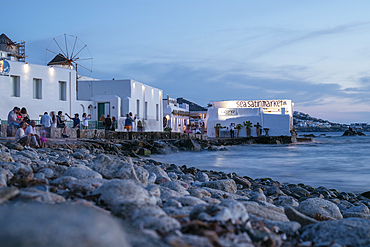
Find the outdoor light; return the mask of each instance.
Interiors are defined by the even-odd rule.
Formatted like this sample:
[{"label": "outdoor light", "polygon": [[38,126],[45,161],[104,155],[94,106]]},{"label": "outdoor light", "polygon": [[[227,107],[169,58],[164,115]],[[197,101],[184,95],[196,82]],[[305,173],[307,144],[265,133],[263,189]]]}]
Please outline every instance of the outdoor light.
[{"label": "outdoor light", "polygon": [[28,72],[29,68],[29,66],[27,62],[26,64],[25,62],[24,67],[25,72]]},{"label": "outdoor light", "polygon": [[170,116],[168,115],[167,115],[164,117],[168,120],[166,121],[170,120]]}]

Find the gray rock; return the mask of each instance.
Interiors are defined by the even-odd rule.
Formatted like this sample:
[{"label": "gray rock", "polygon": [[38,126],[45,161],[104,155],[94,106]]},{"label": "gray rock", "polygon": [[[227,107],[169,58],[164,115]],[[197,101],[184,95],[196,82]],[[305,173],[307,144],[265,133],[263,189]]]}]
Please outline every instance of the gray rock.
[{"label": "gray rock", "polygon": [[177,201],[181,203],[182,206],[195,206],[199,204],[204,204],[206,203],[202,200],[198,198],[191,196],[183,196],[185,197],[176,198]]},{"label": "gray rock", "polygon": [[263,193],[255,192],[251,192],[250,195],[250,199],[248,200],[253,201],[262,201],[266,202],[266,197]]},{"label": "gray rock", "polygon": [[163,178],[161,177],[168,179],[168,181],[172,181],[171,180],[168,176],[167,174],[161,167],[153,165],[146,165],[142,167],[144,168],[149,172],[154,173],[156,175],[156,179]]},{"label": "gray rock", "polygon": [[169,173],[168,175],[171,180],[177,180],[178,178],[178,176],[174,173]]},{"label": "gray rock", "polygon": [[273,231],[274,231],[274,227],[278,227],[280,231],[281,231],[290,236],[292,236],[296,235],[299,230],[300,230],[301,226],[298,222],[291,221],[289,222],[283,221],[285,222],[280,221],[276,221],[270,220],[260,217],[254,216],[255,215],[250,215],[250,221],[258,225],[262,220],[266,226]]},{"label": "gray rock", "polygon": [[240,184],[241,185],[245,188],[249,188],[251,187],[251,183],[245,178],[238,176],[234,176],[233,178],[236,183],[236,184]]},{"label": "gray rock", "polygon": [[9,180],[13,177],[13,173],[10,172],[10,171],[3,168],[0,168],[0,187],[6,187]]},{"label": "gray rock", "polygon": [[342,215],[337,205],[327,200],[319,198],[310,198],[306,200],[302,202],[301,202],[298,208],[298,211],[304,214],[313,218],[318,214],[318,215],[331,219],[341,219]]},{"label": "gray rock", "polygon": [[[100,154],[94,159],[94,163],[92,167],[93,170],[101,174],[104,178],[109,179],[117,178],[124,179],[134,179],[134,177],[131,166],[128,162],[120,160],[110,158],[110,157],[104,154]],[[134,165],[134,169],[137,176],[140,181],[145,184],[148,184],[148,180],[149,174],[146,170],[141,167]]]},{"label": "gray rock", "polygon": [[241,202],[245,207],[248,213],[271,220],[276,221],[290,221],[284,213],[280,213],[277,211],[272,209],[265,206],[259,205],[258,203],[254,202],[243,202],[245,201]]},{"label": "gray rock", "polygon": [[[103,185],[116,180],[96,179],[77,179],[73,180],[68,177],[64,177],[64,179],[59,182],[63,182],[65,187],[69,189],[74,192],[90,195],[98,188]],[[69,179],[70,181],[67,180]]]},{"label": "gray rock", "polygon": [[190,139],[187,146],[188,146],[188,148],[192,151],[201,151],[202,149],[200,145],[196,140]]},{"label": "gray rock", "polygon": [[25,156],[16,154],[13,154],[12,156],[14,160],[14,162],[21,163],[28,165],[30,165],[32,162],[33,161]]},{"label": "gray rock", "polygon": [[38,153],[30,150],[25,150],[21,151],[17,154],[22,155],[32,160],[39,160],[39,155],[37,154]]},{"label": "gray rock", "polygon": [[100,194],[99,201],[109,206],[113,206],[119,203],[125,202],[148,203],[155,205],[156,201],[155,197],[149,195],[149,192],[139,185],[132,180],[126,179],[128,180],[117,180],[111,181],[101,186],[94,191],[92,195],[96,195]]},{"label": "gray rock", "polygon": [[182,194],[179,193],[169,188],[163,186],[159,186],[160,190],[160,197],[162,200],[166,200],[172,197],[182,197]]},{"label": "gray rock", "polygon": [[0,237],[2,246],[35,247],[42,247],[53,246],[57,247],[68,246],[82,247],[95,246],[116,246],[124,247],[129,246],[124,230],[118,221],[110,216],[99,212],[90,208],[72,205],[49,205],[30,204],[22,206],[4,206],[0,207]]},{"label": "gray rock", "polygon": [[10,153],[6,152],[0,152],[0,162],[14,162],[14,160]]},{"label": "gray rock", "polygon": [[199,171],[195,176],[195,180],[201,182],[209,182],[209,178],[207,174],[203,172],[201,172]]},{"label": "gray rock", "polygon": [[184,186],[182,182],[178,181],[173,181],[169,182],[166,182],[159,185],[162,186],[163,186],[173,190],[177,192],[182,195],[189,195],[189,193],[185,187]]},{"label": "gray rock", "polygon": [[45,177],[48,178],[52,178],[54,175],[54,171],[52,169],[48,168],[43,168],[41,169],[37,172],[44,174]]},{"label": "gray rock", "polygon": [[288,206],[298,207],[299,205],[298,201],[294,198],[290,196],[279,196],[278,198],[274,200],[274,205],[283,207]]},{"label": "gray rock", "polygon": [[18,143],[6,143],[8,144],[4,144],[10,149],[22,151],[24,149],[23,146]]},{"label": "gray rock", "polygon": [[193,196],[199,198],[207,197],[211,197],[211,193],[206,190],[202,188],[195,188],[193,189],[189,189],[188,191],[192,197]]},{"label": "gray rock", "polygon": [[225,179],[221,180],[213,181],[203,183],[202,182],[201,187],[206,187],[224,191],[226,192],[233,193],[235,194],[237,190],[236,184],[234,180],[230,179]]},{"label": "gray rock", "polygon": [[349,218],[353,217],[357,218],[370,219],[370,214],[369,209],[367,206],[363,205],[359,206],[355,206],[348,209],[343,213],[343,218]]},{"label": "gray rock", "polygon": [[318,222],[314,219],[299,212],[292,207],[288,206],[287,206],[284,208],[286,216],[290,219],[289,220],[297,222],[303,227],[307,225],[314,224]]},{"label": "gray rock", "polygon": [[181,235],[183,236],[170,235],[165,238],[165,242],[169,244],[171,246],[183,246],[202,247],[212,247],[214,246],[207,237],[204,237],[196,235],[186,234]]},{"label": "gray rock", "polygon": [[71,155],[75,158],[78,159],[84,159],[84,154],[80,152],[75,152]]},{"label": "gray rock", "polygon": [[48,204],[60,203],[65,201],[64,197],[58,195],[50,192],[47,192],[33,188],[26,188],[20,190],[18,195],[17,198],[18,199],[26,200],[35,201],[43,203]]},{"label": "gray rock", "polygon": [[143,202],[131,201],[126,201],[115,205],[112,209],[112,213],[116,216],[121,218],[131,223],[135,227],[140,228],[144,228],[153,230],[157,231],[161,233],[165,233],[180,229],[181,227],[180,223],[176,220],[168,216],[162,209],[157,206],[147,203]]},{"label": "gray rock", "polygon": [[69,181],[77,180],[77,178],[70,176],[64,176],[60,177],[54,180],[50,181],[50,184],[56,186],[61,185],[66,186],[66,183],[71,182]]},{"label": "gray rock", "polygon": [[0,151],[3,152],[7,150],[8,150],[8,148],[0,143]]},{"label": "gray rock", "polygon": [[170,207],[175,207],[177,208],[182,207],[181,203],[178,201],[172,198],[171,198],[167,200],[166,201],[163,205],[163,208]]},{"label": "gray rock", "polygon": [[154,184],[157,178],[158,177],[154,174],[156,173],[150,172],[149,171],[148,183],[150,184]]},{"label": "gray rock", "polygon": [[87,168],[75,167],[70,167],[64,172],[63,176],[69,176],[74,177],[78,179],[85,179],[94,178],[101,179],[103,178],[101,174],[98,173]]},{"label": "gray rock", "polygon": [[12,198],[18,195],[19,193],[19,189],[15,187],[8,187],[4,188],[1,188],[0,191],[0,204],[2,204]]},{"label": "gray rock", "polygon": [[233,193],[226,192],[221,190],[209,188],[207,187],[203,187],[203,189],[204,189],[210,193],[211,193],[211,197],[219,200],[228,199],[235,199],[233,200],[239,199],[244,200],[248,200],[248,198],[243,196],[238,195]]},{"label": "gray rock", "polygon": [[301,238],[306,241],[313,241],[318,246],[326,244],[327,245],[333,241],[340,245],[361,247],[370,246],[370,220],[364,219],[350,218],[331,221],[325,221],[318,223],[306,226],[302,230]]}]

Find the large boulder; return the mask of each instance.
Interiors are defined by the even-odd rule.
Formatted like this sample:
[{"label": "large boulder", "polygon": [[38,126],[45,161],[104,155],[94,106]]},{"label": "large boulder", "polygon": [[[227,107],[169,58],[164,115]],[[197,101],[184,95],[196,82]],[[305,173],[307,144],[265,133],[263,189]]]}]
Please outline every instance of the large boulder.
[{"label": "large boulder", "polygon": [[[124,179],[134,179],[134,174],[133,174],[131,165],[127,162],[122,160],[113,159],[108,156],[104,154],[99,154],[94,160],[94,164],[92,165],[92,169],[97,172],[101,174],[104,178],[109,179],[117,178]],[[133,165],[136,174],[139,180],[144,184],[148,184],[149,175],[148,171],[137,165]]]},{"label": "large boulder", "polygon": [[236,194],[237,188],[235,181],[231,179],[222,179],[224,180],[219,180],[215,181],[205,182],[201,184],[201,187],[206,187],[224,191],[227,192]]},{"label": "large boulder", "polygon": [[149,192],[139,185],[132,180],[126,179],[128,180],[115,180],[107,183],[94,190],[93,195],[99,195],[99,201],[104,204],[112,207],[118,203],[129,201],[130,202],[135,202],[139,203],[141,202],[145,202],[155,205],[156,201],[155,197],[150,195]]},{"label": "large boulder", "polygon": [[0,162],[14,162],[14,160],[10,153],[6,152],[0,152]]},{"label": "large boulder", "polygon": [[332,241],[342,246],[349,246],[364,247],[370,246],[370,220],[365,219],[353,218],[347,218],[339,220],[331,221],[325,221],[318,223],[309,225],[303,228],[301,238],[306,241],[313,241],[318,246],[325,245],[329,245]]},{"label": "large boulder", "polygon": [[276,221],[290,221],[287,217],[284,212],[280,212],[281,208],[273,207],[265,205],[260,205],[256,202],[245,202],[243,201],[242,203],[245,207],[248,213],[257,216],[271,220]]},{"label": "large boulder", "polygon": [[300,203],[298,207],[298,211],[304,214],[313,218],[317,217],[323,217],[329,219],[339,219],[343,218],[341,213],[337,205],[327,200],[319,198],[310,198]]},{"label": "large boulder", "polygon": [[81,247],[100,246],[118,246],[123,247],[130,246],[127,240],[124,230],[119,222],[111,216],[89,208],[73,205],[51,205],[30,204],[21,206],[0,206],[0,232],[1,246],[36,247],[45,247],[52,246],[56,247],[69,246]]}]

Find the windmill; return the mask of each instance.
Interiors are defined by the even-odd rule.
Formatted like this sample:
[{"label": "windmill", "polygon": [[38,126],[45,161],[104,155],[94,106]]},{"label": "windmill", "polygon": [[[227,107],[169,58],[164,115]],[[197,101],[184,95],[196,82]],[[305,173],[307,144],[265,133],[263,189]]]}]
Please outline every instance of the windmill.
[{"label": "windmill", "polygon": [[57,37],[53,38],[49,45],[46,49],[46,55],[45,59],[48,66],[57,66],[70,69],[74,68],[76,71],[76,78],[77,80],[83,76],[89,76],[92,72],[92,65],[93,59],[88,48],[86,44],[80,40],[77,36],[65,34]]}]

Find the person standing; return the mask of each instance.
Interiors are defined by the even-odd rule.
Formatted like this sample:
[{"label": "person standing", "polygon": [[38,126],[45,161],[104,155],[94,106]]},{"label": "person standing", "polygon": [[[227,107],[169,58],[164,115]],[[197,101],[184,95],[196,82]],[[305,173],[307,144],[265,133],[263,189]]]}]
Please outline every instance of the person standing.
[{"label": "person standing", "polygon": [[117,122],[116,118],[114,116],[112,117],[112,121],[111,130],[114,131],[115,131],[116,126]]},{"label": "person standing", "polygon": [[50,116],[52,120],[52,122],[51,127],[54,128],[58,127],[57,126],[57,118],[54,111],[52,111],[50,112]]},{"label": "person standing", "polygon": [[71,119],[72,121],[73,119],[73,127],[71,128],[78,128],[80,127],[80,123],[79,114],[77,113],[74,114],[74,118],[73,118],[66,113],[64,114]]},{"label": "person standing", "polygon": [[83,122],[82,123],[83,129],[88,129],[88,121],[91,120],[91,116],[90,113],[87,117],[85,112],[84,114],[83,112],[82,119]]},{"label": "person standing", "polygon": [[138,132],[142,132],[143,130],[143,125],[140,119],[137,124],[137,128]]},{"label": "person standing", "polygon": [[52,123],[52,119],[48,114],[47,112],[44,112],[44,114],[41,118],[40,121],[41,125],[46,133],[47,133],[48,136],[50,136],[50,130]]},{"label": "person standing", "polygon": [[106,130],[110,130],[111,128],[112,122],[110,116],[111,115],[107,115],[107,116],[104,121],[105,129]]},{"label": "person standing", "polygon": [[231,123],[230,126],[230,137],[233,138],[234,138],[234,135],[235,123]]},{"label": "person standing", "polygon": [[27,127],[25,131],[25,135],[29,135],[31,139],[31,142],[36,146],[34,147],[39,148],[39,144],[40,140],[35,128],[36,124],[37,123],[33,120],[32,119],[30,126]]}]

